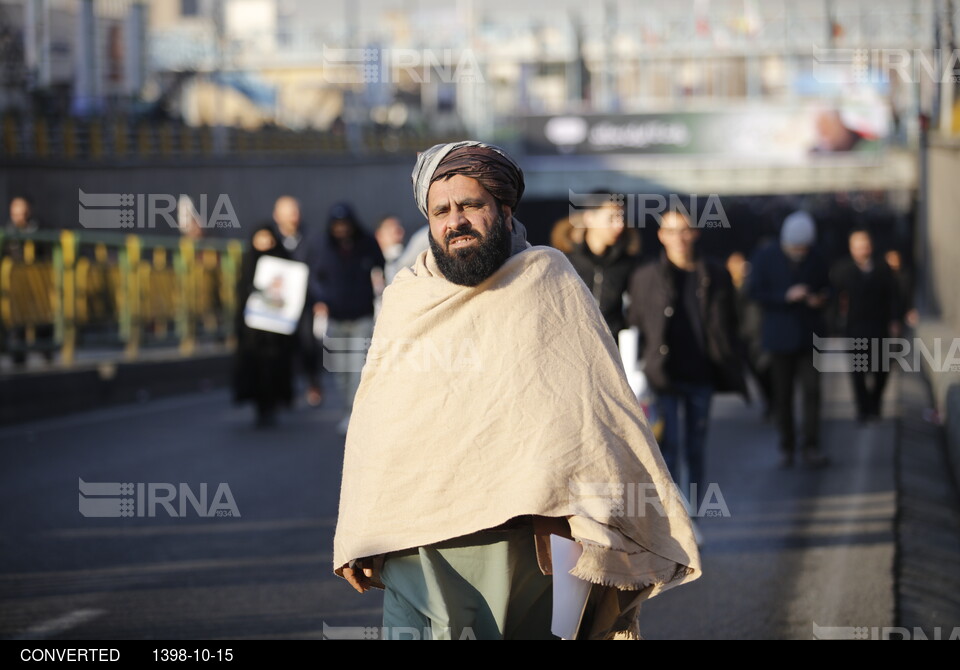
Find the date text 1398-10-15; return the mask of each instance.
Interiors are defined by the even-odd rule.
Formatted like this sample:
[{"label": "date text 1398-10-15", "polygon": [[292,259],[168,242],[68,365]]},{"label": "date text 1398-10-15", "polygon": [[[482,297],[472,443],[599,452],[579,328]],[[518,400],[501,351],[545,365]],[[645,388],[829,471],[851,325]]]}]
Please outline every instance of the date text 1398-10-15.
[{"label": "date text 1398-10-15", "polygon": [[154,649],[153,653],[155,662],[174,661],[180,662],[191,661],[198,661],[205,662],[218,661],[231,662],[233,659],[233,649],[219,649],[197,648],[195,649]]}]

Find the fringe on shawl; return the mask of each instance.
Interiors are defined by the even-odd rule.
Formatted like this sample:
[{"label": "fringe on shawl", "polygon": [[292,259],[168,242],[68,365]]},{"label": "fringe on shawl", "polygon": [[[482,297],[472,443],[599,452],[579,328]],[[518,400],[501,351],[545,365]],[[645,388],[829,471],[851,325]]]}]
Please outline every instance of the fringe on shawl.
[{"label": "fringe on shawl", "polygon": [[[692,568],[672,562],[650,553],[630,554],[582,541],[583,553],[570,574],[591,583],[627,591],[638,591],[651,587],[664,587],[671,583],[682,579],[695,572]],[[654,562],[667,564],[657,569],[650,564]],[[656,588],[654,592],[659,592],[663,588]]]}]

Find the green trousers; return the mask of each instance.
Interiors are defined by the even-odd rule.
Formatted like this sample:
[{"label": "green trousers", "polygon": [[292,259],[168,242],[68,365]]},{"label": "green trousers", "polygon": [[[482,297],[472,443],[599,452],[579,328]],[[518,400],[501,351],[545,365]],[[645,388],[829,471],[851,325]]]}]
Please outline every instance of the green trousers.
[{"label": "green trousers", "polygon": [[489,530],[404,552],[388,555],[383,566],[381,578],[386,588],[384,599],[384,639],[556,639],[550,632],[552,605],[552,578],[542,574],[538,566],[532,528],[523,527],[507,530]]}]

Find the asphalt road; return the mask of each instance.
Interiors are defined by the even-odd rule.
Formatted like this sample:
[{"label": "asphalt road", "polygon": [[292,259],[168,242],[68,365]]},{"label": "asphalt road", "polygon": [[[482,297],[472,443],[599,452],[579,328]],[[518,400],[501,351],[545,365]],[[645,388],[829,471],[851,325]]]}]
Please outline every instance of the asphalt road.
[{"label": "asphalt road", "polygon": [[[640,632],[649,639],[821,639],[844,635],[842,629],[894,625],[894,529],[895,501],[894,460],[895,422],[891,420],[861,426],[855,422],[849,383],[844,375],[822,375],[824,396],[823,445],[832,465],[824,470],[778,469],[776,427],[758,419],[758,412],[729,397],[715,403],[706,467],[710,481],[717,483],[730,515],[698,520],[705,540],[701,550],[704,575],[700,580],[658,596],[643,607]],[[894,379],[886,395],[890,406],[897,391]]]},{"label": "asphalt road", "polygon": [[[343,444],[334,427],[342,416],[336,406],[293,410],[272,430],[253,430],[250,408],[233,408],[224,392],[210,392],[0,429],[3,466],[0,476],[0,638],[15,639],[320,638],[339,627],[378,626],[382,599],[377,593],[357,594],[332,574],[331,557]],[[730,515],[702,519],[704,578],[661,595],[644,606],[641,627],[646,638],[807,638],[832,635],[815,627],[893,626],[893,422],[860,427],[853,422],[846,377],[826,376],[824,438],[834,466],[824,471],[776,470],[775,429],[737,399],[717,399],[708,450],[707,477],[718,485]],[[133,516],[85,517],[80,512],[79,482],[133,484]],[[161,501],[150,504],[150,483],[157,499],[166,495],[164,484],[173,484],[172,517]],[[202,498],[202,484],[208,485],[202,517],[188,497]]]}]

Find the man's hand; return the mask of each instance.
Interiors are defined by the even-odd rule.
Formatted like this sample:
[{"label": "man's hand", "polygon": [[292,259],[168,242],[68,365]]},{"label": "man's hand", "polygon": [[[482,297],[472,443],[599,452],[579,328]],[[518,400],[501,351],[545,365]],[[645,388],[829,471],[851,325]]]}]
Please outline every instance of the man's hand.
[{"label": "man's hand", "polygon": [[826,304],[827,300],[826,296],[822,294],[813,294],[806,297],[806,302],[809,307],[813,309],[820,309]]},{"label": "man's hand", "polygon": [[363,559],[356,561],[354,568],[348,567],[344,567],[342,571],[343,576],[360,594],[372,588],[372,581],[379,581],[379,576],[375,567],[371,559]]},{"label": "man's hand", "polygon": [[329,310],[327,304],[322,302],[318,302],[313,305],[313,311],[315,315],[328,316]]},{"label": "man's hand", "polygon": [[803,284],[798,284],[789,288],[785,296],[788,303],[794,303],[803,301],[807,299],[809,294],[809,288]]}]

